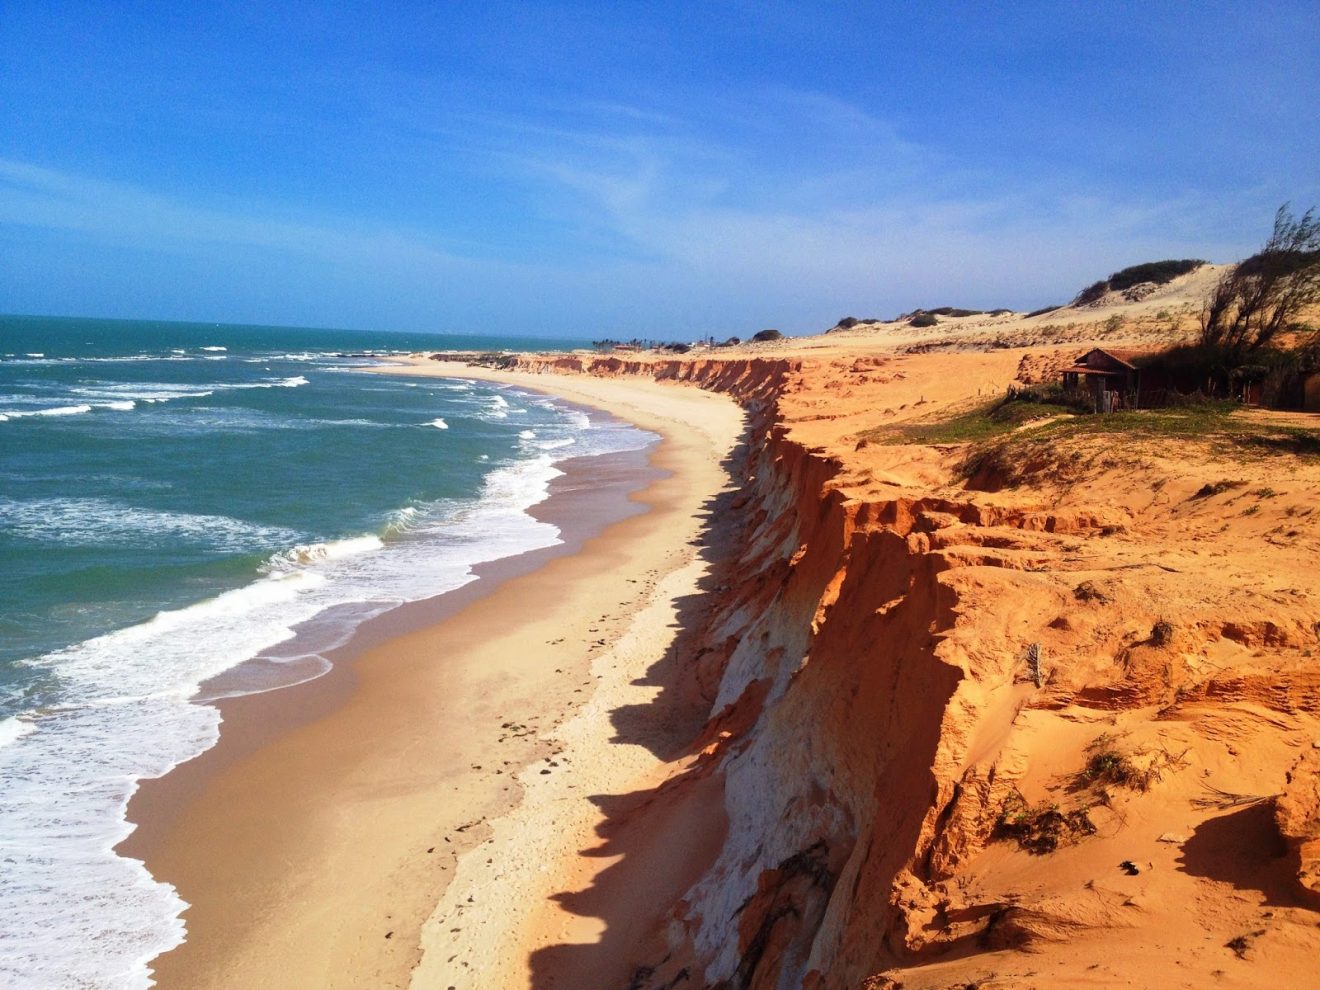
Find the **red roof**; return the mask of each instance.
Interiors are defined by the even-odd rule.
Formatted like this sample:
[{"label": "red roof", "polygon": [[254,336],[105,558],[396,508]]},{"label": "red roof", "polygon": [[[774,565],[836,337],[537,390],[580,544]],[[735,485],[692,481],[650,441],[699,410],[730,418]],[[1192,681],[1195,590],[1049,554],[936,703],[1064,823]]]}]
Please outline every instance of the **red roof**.
[{"label": "red roof", "polygon": [[1077,366],[1083,370],[1087,370],[1084,362],[1092,353],[1102,353],[1121,364],[1136,371],[1136,367],[1131,361],[1142,356],[1147,352],[1137,350],[1125,349],[1093,348],[1080,358]]}]

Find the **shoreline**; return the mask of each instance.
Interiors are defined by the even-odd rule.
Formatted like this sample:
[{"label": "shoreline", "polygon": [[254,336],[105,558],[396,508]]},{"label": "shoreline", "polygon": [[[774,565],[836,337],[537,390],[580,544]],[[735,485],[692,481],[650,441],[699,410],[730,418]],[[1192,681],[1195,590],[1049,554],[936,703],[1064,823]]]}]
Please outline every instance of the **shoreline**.
[{"label": "shoreline", "polygon": [[[479,579],[436,599],[406,607],[416,628],[402,628],[394,612],[367,623],[369,643],[353,642],[327,675],[291,688],[219,701],[225,721],[218,746],[160,779],[143,782],[129,809],[140,828],[118,848],[123,854],[144,859],[155,878],[175,884],[187,902],[188,941],[152,962],[160,986],[407,985],[421,956],[421,930],[444,892],[461,853],[486,837],[485,823],[531,799],[523,768],[554,756],[548,734],[596,696],[589,660],[626,628],[662,579],[690,563],[696,552],[674,527],[698,531],[701,503],[720,489],[720,461],[741,434],[741,415],[726,398],[649,383],[577,382],[526,375],[489,375],[490,379],[530,388],[611,413],[662,435],[643,468],[639,463],[573,467],[532,514],[548,513],[565,543],[478,567]],[[376,372],[485,379],[488,374],[429,364]]]}]

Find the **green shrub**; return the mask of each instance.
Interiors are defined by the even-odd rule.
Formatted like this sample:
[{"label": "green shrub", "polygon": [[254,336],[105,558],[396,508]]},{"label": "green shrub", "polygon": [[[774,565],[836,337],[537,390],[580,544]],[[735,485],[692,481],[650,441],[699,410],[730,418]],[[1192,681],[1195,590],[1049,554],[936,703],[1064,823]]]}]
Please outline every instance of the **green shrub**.
[{"label": "green shrub", "polygon": [[934,326],[939,322],[935,315],[923,312],[916,315],[909,320],[909,325],[916,328],[922,328]]},{"label": "green shrub", "polygon": [[1030,312],[1026,314],[1026,318],[1031,318],[1053,312],[1061,308],[1061,305],[1056,304],[1051,306],[1044,307]]},{"label": "green shrub", "polygon": [[984,315],[984,311],[964,309],[960,308],[946,306],[935,308],[925,312],[938,316],[959,317],[963,317],[979,315]]},{"label": "green shrub", "polygon": [[774,341],[782,339],[784,335],[776,329],[765,329],[753,335],[751,339],[754,342],[765,342]]},{"label": "green shrub", "polygon": [[1077,300],[1078,304],[1084,305],[1096,301],[1106,294],[1109,290],[1109,284],[1107,280],[1100,280],[1090,285],[1081,292]]},{"label": "green shrub", "polygon": [[1176,278],[1194,271],[1208,262],[1198,259],[1165,260],[1144,263],[1128,267],[1112,274],[1107,281],[1111,290],[1119,291],[1144,282],[1151,282],[1157,284],[1165,284]]}]

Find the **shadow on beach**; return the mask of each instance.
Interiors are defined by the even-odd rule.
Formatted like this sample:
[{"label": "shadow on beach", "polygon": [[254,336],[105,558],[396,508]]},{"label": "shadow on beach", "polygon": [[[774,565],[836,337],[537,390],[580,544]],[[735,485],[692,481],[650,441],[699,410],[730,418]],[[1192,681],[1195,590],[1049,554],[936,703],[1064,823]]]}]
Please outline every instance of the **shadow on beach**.
[{"label": "shadow on beach", "polygon": [[[596,830],[600,843],[578,852],[585,858],[620,858],[595,875],[586,890],[558,892],[552,898],[571,914],[602,919],[604,930],[596,943],[558,944],[535,951],[529,959],[530,984],[539,990],[626,986],[640,961],[658,949],[663,915],[715,861],[726,830],[722,776],[708,772],[710,765],[699,762],[654,788],[619,794],[600,794],[589,797],[602,816]],[[695,752],[710,715],[715,684],[703,683],[701,658],[706,655],[708,626],[718,601],[712,593],[726,586],[746,522],[733,507],[743,492],[733,486],[705,503],[698,555],[709,566],[697,593],[676,600],[675,637],[663,656],[635,683],[659,688],[659,694],[648,704],[622,706],[610,712],[614,743],[645,747],[660,760],[671,763]],[[732,480],[742,478],[749,447],[745,439],[722,463]]]}]

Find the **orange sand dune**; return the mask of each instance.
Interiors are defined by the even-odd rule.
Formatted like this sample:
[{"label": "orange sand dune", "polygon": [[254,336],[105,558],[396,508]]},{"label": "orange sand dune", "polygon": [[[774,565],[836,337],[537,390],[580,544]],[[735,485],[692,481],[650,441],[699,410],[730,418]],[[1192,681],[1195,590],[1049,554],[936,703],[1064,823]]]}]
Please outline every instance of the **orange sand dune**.
[{"label": "orange sand dune", "polygon": [[[724,554],[663,675],[668,690],[699,693],[712,714],[686,748],[594,774],[591,794],[524,801],[469,857],[425,931],[414,987],[866,988],[1317,985],[1320,819],[1320,517],[1316,513],[1318,416],[1287,419],[1306,434],[1292,446],[1141,433],[1014,433],[997,467],[966,474],[967,443],[905,444],[894,427],[947,416],[998,395],[1016,377],[1046,374],[1079,354],[1077,343],[1056,348],[1020,316],[912,345],[869,330],[683,358],[555,356],[518,359],[516,375],[658,380],[731,394],[749,411],[752,436],[721,523]],[[1168,317],[1134,315],[1124,330],[1101,312],[1067,330],[1070,340],[1161,339]],[[609,710],[585,709],[556,737],[567,749]]]}]

